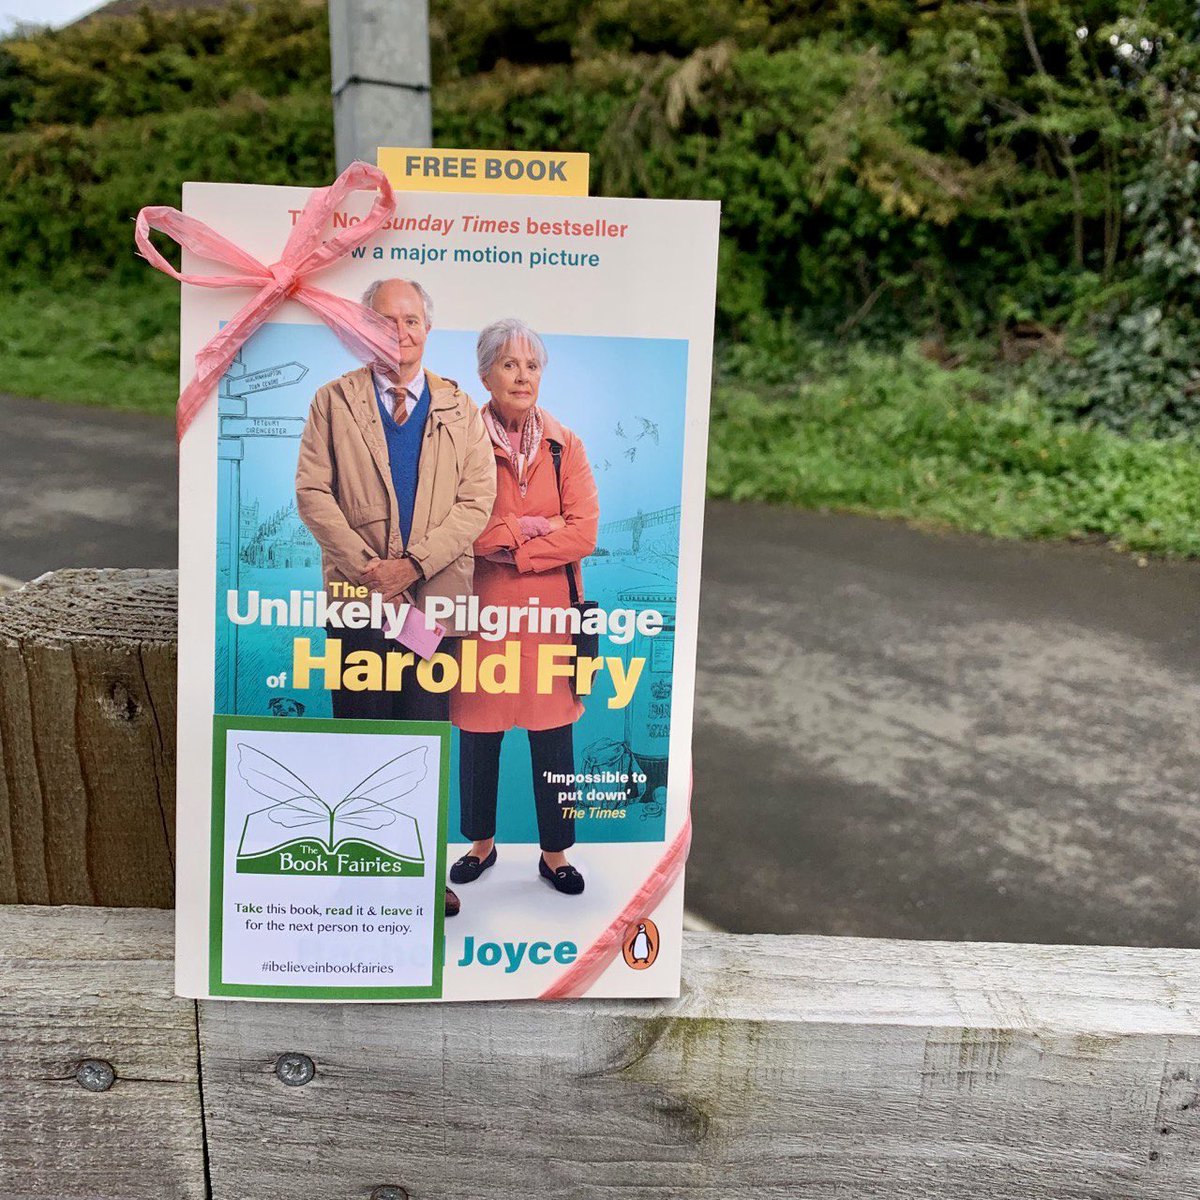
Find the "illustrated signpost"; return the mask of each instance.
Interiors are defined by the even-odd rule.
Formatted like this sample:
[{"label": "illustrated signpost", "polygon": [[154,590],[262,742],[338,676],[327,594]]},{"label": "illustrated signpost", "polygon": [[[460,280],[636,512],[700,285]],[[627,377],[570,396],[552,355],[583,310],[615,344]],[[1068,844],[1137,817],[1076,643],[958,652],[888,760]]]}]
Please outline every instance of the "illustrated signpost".
[{"label": "illustrated signpost", "polygon": [[[230,589],[240,588],[241,536],[241,466],[246,438],[300,438],[305,422],[304,417],[284,416],[252,416],[248,414],[248,397],[300,382],[308,374],[308,367],[293,361],[249,372],[239,352],[220,384],[218,400],[219,429],[218,440],[218,457],[222,470],[221,485],[225,491],[223,509],[227,516],[224,535],[217,538],[226,550],[218,568]],[[225,691],[228,711],[237,713],[237,625],[229,627],[225,669]]]}]

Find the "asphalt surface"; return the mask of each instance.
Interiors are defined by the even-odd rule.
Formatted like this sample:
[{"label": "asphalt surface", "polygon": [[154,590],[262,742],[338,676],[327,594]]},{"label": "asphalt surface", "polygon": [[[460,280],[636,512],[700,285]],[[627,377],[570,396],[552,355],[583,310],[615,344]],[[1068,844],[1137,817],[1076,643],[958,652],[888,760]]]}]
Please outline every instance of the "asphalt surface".
[{"label": "asphalt surface", "polygon": [[172,567],[176,565],[177,493],[173,420],[0,395],[0,575],[25,582],[46,571],[66,567]]},{"label": "asphalt surface", "polygon": [[[1139,563],[1098,547],[1014,543],[919,531],[872,519],[713,503],[707,514],[695,742],[695,839],[688,881],[688,908],[732,930],[923,938],[1200,946],[1194,887],[1200,862],[1199,564]],[[173,566],[175,562],[175,453],[171,421],[0,397],[0,574],[23,580],[65,565]]]},{"label": "asphalt surface", "polygon": [[1148,563],[1096,547],[1004,542],[953,534],[932,534],[877,520],[711,504],[706,528],[696,732],[696,865],[688,895],[690,907],[729,929],[949,939],[1188,946],[1200,945],[1195,885],[1200,867],[1200,628],[1200,564]]}]

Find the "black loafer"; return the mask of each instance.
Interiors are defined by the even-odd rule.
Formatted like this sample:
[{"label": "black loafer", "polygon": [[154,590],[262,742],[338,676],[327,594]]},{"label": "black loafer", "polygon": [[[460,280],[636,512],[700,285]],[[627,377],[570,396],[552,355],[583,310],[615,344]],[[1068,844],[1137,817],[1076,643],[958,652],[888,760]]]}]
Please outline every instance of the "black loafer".
[{"label": "black loafer", "polygon": [[449,887],[445,888],[444,903],[444,914],[447,918],[457,916],[461,907],[460,901],[458,897]]},{"label": "black loafer", "polygon": [[476,856],[468,854],[461,857],[452,864],[449,873],[449,878],[452,883],[463,884],[473,882],[479,878],[482,873],[493,865],[497,859],[497,851],[494,845],[491,851],[482,861]]},{"label": "black loafer", "polygon": [[554,870],[550,869],[543,858],[539,858],[539,874],[547,880],[560,892],[570,895],[578,895],[584,891],[585,883],[583,876],[572,866],[568,864]]}]

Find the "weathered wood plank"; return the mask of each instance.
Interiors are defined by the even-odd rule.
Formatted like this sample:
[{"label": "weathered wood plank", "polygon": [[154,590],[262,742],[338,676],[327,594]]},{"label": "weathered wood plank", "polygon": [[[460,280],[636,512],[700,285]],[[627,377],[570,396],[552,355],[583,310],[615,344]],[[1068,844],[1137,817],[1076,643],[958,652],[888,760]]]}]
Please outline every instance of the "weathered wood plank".
[{"label": "weathered wood plank", "polygon": [[[431,1006],[293,1006],[210,1001],[200,1006],[205,1111],[213,1200],[365,1197],[383,1184],[429,1199],[551,1193],[575,1198],[926,1197],[935,1200],[1142,1200],[1200,1192],[1200,952],[963,945],[693,934],[686,941],[684,993],[678,1001]],[[0,1196],[9,1197],[203,1197],[205,1192],[193,1005],[170,998],[170,918],[156,911],[11,907],[0,913]],[[110,1092],[89,1093],[73,1081],[77,1063],[88,1056],[112,1061],[119,1078]],[[311,1055],[317,1076],[304,1087],[285,1088],[272,1069],[285,1050]]]},{"label": "weathered wood plank", "polygon": [[[207,1195],[200,1101],[194,1003],[172,997],[172,915],[162,911],[83,908],[0,907],[0,1195],[6,1200],[84,1200],[203,1200]],[[89,1092],[76,1079],[77,1068],[84,1059],[103,1059],[115,1069],[116,1078],[109,1091]]]},{"label": "weathered wood plank", "polygon": [[[1200,955],[1194,952],[931,944],[689,934],[679,1002],[366,1007],[201,1004],[201,1036],[214,1200],[364,1196],[387,1183],[427,1200],[541,1194],[586,1198],[937,1197],[946,1200],[1135,1200],[1200,1193]],[[271,1068],[283,1051],[305,1052],[317,1063],[316,1078],[304,1087],[284,1088]]]},{"label": "weathered wood plank", "polygon": [[[17,860],[13,841],[12,819],[14,815],[14,801],[8,784],[10,756],[6,748],[6,736],[4,715],[0,711],[0,904],[16,903],[20,894],[17,882]],[[0,658],[0,677],[5,667],[2,655]],[[4,685],[0,678],[0,692]]]},{"label": "weathered wood plank", "polygon": [[5,785],[0,790],[0,900],[7,902],[169,906],[173,899],[176,623],[174,571],[70,570],[50,574],[0,598],[0,747]]}]

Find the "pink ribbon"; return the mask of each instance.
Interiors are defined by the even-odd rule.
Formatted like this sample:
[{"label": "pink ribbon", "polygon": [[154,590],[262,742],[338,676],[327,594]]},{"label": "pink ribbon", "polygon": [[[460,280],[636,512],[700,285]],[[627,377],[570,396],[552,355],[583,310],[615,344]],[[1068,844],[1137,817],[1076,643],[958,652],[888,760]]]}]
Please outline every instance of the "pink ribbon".
[{"label": "pink ribbon", "polygon": [[688,810],[681,829],[646,879],[620,912],[585,952],[547,988],[540,994],[539,999],[548,1000],[582,997],[621,951],[633,924],[651,915],[663,901],[677,880],[686,862],[690,848],[692,828],[690,811],[691,787],[689,782]]},{"label": "pink ribbon", "polygon": [[[170,206],[143,207],[136,220],[135,239],[141,255],[156,268],[183,283],[212,288],[255,288],[255,294],[196,355],[196,374],[180,395],[177,413],[177,438],[182,438],[241,347],[287,298],[297,300],[322,319],[355,356],[365,362],[396,362],[400,348],[396,326],[359,303],[309,285],[307,277],[330,266],[378,233],[395,211],[395,195],[383,171],[368,164],[355,161],[329,187],[314,190],[292,230],[278,262],[266,266],[202,222]],[[154,247],[148,234],[153,228],[199,256],[235,268],[237,275],[190,275],[177,272]],[[378,193],[369,213],[359,222],[323,241],[323,234],[336,209],[351,192],[371,189]]]}]

